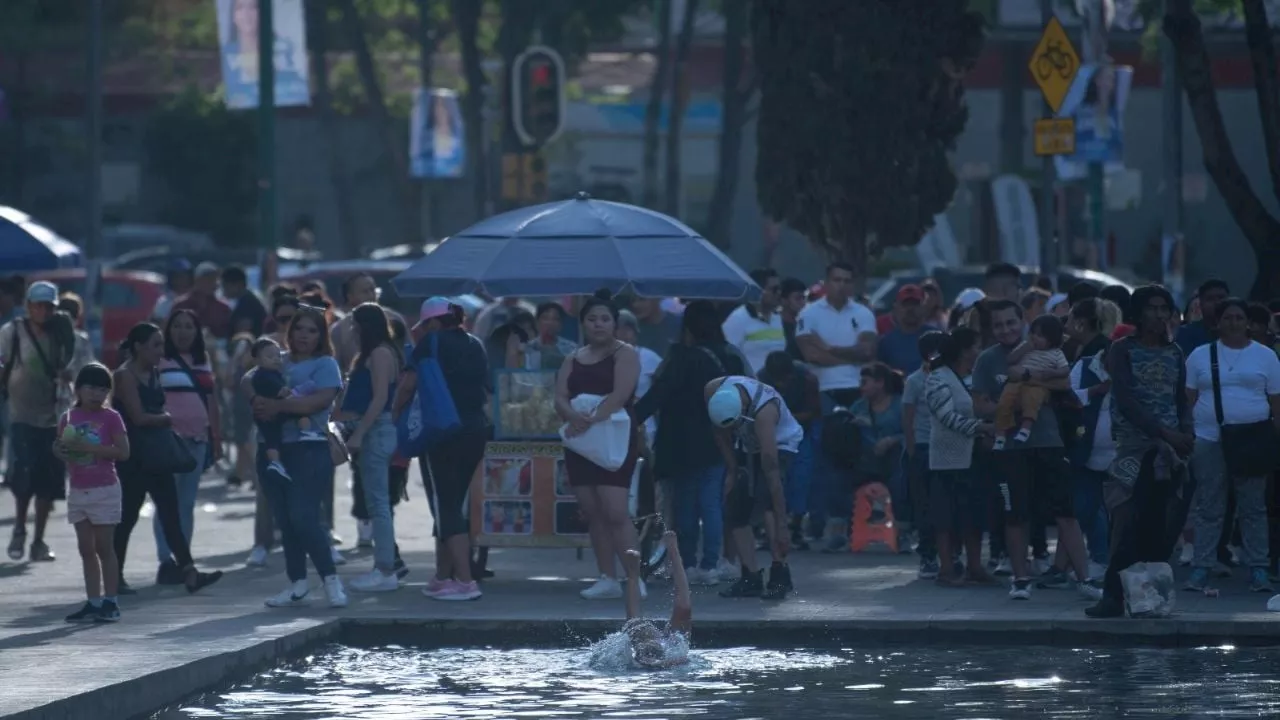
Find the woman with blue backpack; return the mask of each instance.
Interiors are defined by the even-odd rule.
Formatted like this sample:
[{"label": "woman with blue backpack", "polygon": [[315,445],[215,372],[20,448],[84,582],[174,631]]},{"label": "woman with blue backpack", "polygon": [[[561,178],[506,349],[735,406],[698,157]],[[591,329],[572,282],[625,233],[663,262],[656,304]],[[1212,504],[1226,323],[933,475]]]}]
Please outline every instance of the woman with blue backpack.
[{"label": "woman with blue backpack", "polygon": [[491,432],[485,407],[490,386],[489,366],[483,343],[464,329],[464,309],[441,296],[424,300],[412,335],[418,340],[400,384],[394,405],[400,452],[409,457],[418,456],[433,519],[436,542],[436,572],[423,594],[440,601],[463,601],[479,599],[482,594],[472,574],[470,554],[470,530],[466,509],[469,488]]}]

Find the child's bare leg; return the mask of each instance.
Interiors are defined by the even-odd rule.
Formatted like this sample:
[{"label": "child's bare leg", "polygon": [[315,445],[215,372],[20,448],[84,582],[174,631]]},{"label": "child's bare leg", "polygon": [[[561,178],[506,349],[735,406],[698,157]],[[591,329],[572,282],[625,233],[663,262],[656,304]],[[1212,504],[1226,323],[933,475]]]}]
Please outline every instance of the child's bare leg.
[{"label": "child's bare leg", "polygon": [[102,597],[102,575],[98,557],[95,551],[95,536],[93,527],[88,520],[82,520],[73,525],[76,533],[79,553],[81,557],[83,569],[83,575],[87,598],[94,599]]},{"label": "child's bare leg", "polygon": [[92,527],[94,535],[97,559],[100,564],[103,581],[105,597],[116,597],[118,593],[118,585],[120,572],[118,559],[114,547],[115,524],[108,525],[96,525]]}]

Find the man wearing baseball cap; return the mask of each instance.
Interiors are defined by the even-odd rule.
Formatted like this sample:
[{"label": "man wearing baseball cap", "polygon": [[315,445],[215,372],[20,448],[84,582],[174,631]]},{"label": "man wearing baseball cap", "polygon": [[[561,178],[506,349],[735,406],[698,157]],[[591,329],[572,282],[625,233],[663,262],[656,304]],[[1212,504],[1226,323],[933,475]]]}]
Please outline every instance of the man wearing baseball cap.
[{"label": "man wearing baseball cap", "polygon": [[920,368],[922,361],[918,347],[920,335],[928,329],[924,323],[924,304],[926,297],[924,290],[919,285],[907,284],[898,290],[893,311],[894,324],[888,331],[882,333],[878,345],[878,359],[906,376]]},{"label": "man wearing baseball cap", "polygon": [[8,480],[16,505],[13,533],[8,549],[9,558],[16,561],[22,558],[25,549],[27,513],[34,497],[36,510],[33,539],[30,546],[30,560],[35,561],[53,561],[55,557],[44,541],[44,532],[54,501],[65,499],[65,472],[63,464],[52,453],[58,419],[57,384],[66,365],[59,358],[69,358],[69,348],[64,351],[47,327],[58,301],[58,288],[50,282],[40,281],[31,284],[26,291],[26,318],[13,320],[0,328],[0,361],[4,368],[0,373],[3,389],[8,397],[13,464]]}]

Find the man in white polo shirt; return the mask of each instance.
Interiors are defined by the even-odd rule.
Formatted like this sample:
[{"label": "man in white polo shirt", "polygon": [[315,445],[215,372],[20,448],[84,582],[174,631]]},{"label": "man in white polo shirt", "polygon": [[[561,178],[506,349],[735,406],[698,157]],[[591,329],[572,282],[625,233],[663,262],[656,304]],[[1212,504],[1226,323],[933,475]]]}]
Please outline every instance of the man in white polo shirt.
[{"label": "man in white polo shirt", "polygon": [[727,342],[739,349],[747,360],[751,371],[758,374],[764,367],[766,358],[771,352],[786,350],[786,338],[781,316],[778,311],[780,281],[776,271],[768,268],[753,270],[750,275],[763,291],[759,303],[745,303],[732,311],[722,326]]},{"label": "man in white polo shirt", "polygon": [[[825,296],[802,309],[797,321],[796,341],[804,358],[817,376],[822,397],[822,412],[824,419],[837,406],[847,407],[858,400],[861,381],[861,367],[877,357],[876,318],[869,308],[853,300],[853,268],[845,262],[834,262],[827,267],[824,284]],[[812,479],[810,509],[810,530],[825,535],[824,551],[838,552],[847,547],[847,525],[852,512],[853,488],[852,468],[837,468],[821,446],[822,428],[817,426],[813,434],[815,462]]]}]

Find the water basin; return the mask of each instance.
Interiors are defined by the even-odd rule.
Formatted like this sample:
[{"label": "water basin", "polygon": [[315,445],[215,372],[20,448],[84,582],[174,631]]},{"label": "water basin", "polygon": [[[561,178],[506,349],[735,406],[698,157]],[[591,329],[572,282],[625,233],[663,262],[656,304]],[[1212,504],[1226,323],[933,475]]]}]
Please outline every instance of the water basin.
[{"label": "water basin", "polygon": [[779,650],[748,647],[692,649],[686,665],[656,673],[632,669],[616,644],[606,639],[591,649],[420,648],[325,646],[306,658],[277,667],[227,689],[206,694],[153,716],[155,720],[339,719],[658,718],[775,719],[832,718],[1009,719],[1028,718],[1235,718],[1280,717],[1280,666],[1275,649],[1218,647],[1195,648],[1071,649],[1056,647],[907,647]]}]

